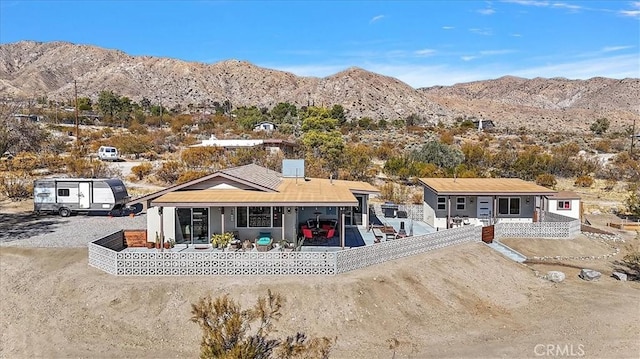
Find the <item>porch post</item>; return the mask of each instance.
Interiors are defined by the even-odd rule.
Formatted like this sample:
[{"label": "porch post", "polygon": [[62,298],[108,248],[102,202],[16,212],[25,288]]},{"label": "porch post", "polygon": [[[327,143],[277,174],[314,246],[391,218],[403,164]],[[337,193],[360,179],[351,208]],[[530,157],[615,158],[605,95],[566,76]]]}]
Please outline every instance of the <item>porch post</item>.
[{"label": "porch post", "polygon": [[220,207],[221,213],[221,233],[225,233],[225,209],[224,207]]},{"label": "porch post", "polygon": [[160,247],[161,251],[163,251],[164,245],[164,225],[163,208],[161,205],[158,209],[160,226],[160,235],[159,233]]},{"label": "porch post", "polygon": [[447,221],[446,225],[446,229],[448,229],[450,228],[451,214],[451,201],[450,196],[447,196],[447,210],[448,212],[446,221]]},{"label": "porch post", "polygon": [[341,211],[341,221],[340,236],[340,240],[342,249],[346,248],[345,247],[345,215],[344,211]]}]

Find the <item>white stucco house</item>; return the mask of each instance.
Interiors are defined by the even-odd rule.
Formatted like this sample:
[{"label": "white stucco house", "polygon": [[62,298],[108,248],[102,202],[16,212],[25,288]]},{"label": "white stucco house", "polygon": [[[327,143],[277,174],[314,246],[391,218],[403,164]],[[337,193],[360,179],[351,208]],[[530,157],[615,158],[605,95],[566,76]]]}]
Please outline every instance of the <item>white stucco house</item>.
[{"label": "white stucco house", "polygon": [[579,195],[573,192],[567,191],[561,191],[549,196],[545,198],[546,203],[545,207],[548,212],[557,214],[576,219],[581,219],[581,199]]}]

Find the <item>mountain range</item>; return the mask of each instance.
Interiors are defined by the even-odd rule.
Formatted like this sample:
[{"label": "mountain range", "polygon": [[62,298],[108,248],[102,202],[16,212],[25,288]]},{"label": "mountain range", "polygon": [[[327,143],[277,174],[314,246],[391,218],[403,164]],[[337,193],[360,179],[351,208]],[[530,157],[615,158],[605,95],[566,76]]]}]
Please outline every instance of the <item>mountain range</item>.
[{"label": "mountain range", "polygon": [[96,100],[100,91],[109,90],[138,102],[144,97],[166,107],[196,105],[211,106],[214,101],[222,102],[228,100],[235,106],[255,106],[271,108],[281,101],[303,106],[309,104],[329,107],[335,104],[343,105],[349,118],[366,117],[391,120],[416,114],[431,122],[450,122],[457,118],[479,118],[492,120],[500,127],[548,130],[585,131],[596,118],[606,117],[610,120],[612,128],[624,128],[640,117],[640,78],[613,79],[597,77],[586,80],[571,80],[563,78],[539,78],[529,79],[507,76],[496,79],[416,89],[396,79],[353,67],[323,78],[297,76],[291,73],[259,67],[245,61],[229,60],[211,64],[184,61],[175,59],[144,56],[131,56],[121,51],[64,42],[46,42],[22,41],[0,45],[0,97],[6,99],[32,99],[45,96],[49,99],[64,100],[73,98],[75,80],[79,96]]}]

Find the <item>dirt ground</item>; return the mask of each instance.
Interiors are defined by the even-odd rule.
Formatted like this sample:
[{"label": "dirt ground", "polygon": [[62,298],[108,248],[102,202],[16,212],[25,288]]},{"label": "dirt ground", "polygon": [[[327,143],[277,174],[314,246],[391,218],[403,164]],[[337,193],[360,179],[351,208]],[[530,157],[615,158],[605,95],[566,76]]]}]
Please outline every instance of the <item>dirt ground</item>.
[{"label": "dirt ground", "polygon": [[553,284],[535,276],[531,268],[509,261],[480,242],[445,249],[331,277],[117,277],[87,266],[87,249],[55,249],[1,248],[0,255],[0,323],[3,329],[0,338],[0,358],[57,357],[161,358],[197,356],[200,333],[198,327],[190,321],[190,305],[202,296],[228,293],[246,306],[269,289],[282,293],[287,299],[284,315],[278,324],[281,335],[302,331],[315,336],[338,337],[331,356],[335,358],[392,358],[387,340],[394,338],[400,341],[395,358],[452,357],[537,357],[542,345],[569,346],[583,350],[585,357],[637,358],[640,351],[640,282],[617,282],[608,276],[590,284],[577,278],[577,269],[564,270],[569,275],[565,283]]},{"label": "dirt ground", "polygon": [[[0,248],[0,358],[67,357],[115,358],[180,358],[197,356],[200,337],[199,327],[190,322],[190,306],[202,296],[228,294],[247,307],[270,289],[284,295],[287,301],[283,317],[277,324],[279,337],[303,331],[310,335],[337,338],[331,358],[393,358],[388,339],[399,340],[394,358],[456,357],[479,358],[522,358],[560,355],[570,349],[575,356],[591,358],[640,358],[640,281],[619,282],[608,276],[623,253],[607,259],[524,265],[513,262],[481,243],[472,243],[443,249],[330,277],[116,277],[88,266],[86,248]],[[508,243],[528,255],[549,256],[588,253],[596,256],[611,252],[608,245],[582,237],[575,240],[519,240]],[[5,202],[0,202],[0,213],[30,211],[32,202]],[[554,284],[536,276],[535,272],[544,273],[549,270],[560,270],[568,274],[565,282]],[[596,282],[583,282],[577,275],[583,266],[602,271],[604,277]],[[637,240],[628,232],[626,242]]]}]

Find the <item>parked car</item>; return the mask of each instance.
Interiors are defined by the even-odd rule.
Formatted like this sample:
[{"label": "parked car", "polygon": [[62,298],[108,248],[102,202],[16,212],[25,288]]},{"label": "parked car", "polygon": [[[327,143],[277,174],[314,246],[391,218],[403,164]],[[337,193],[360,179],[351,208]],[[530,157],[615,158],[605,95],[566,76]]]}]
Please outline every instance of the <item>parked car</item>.
[{"label": "parked car", "polygon": [[119,155],[118,151],[115,147],[105,146],[101,146],[98,151],[98,158],[99,158],[104,161],[118,161],[119,159]]}]

